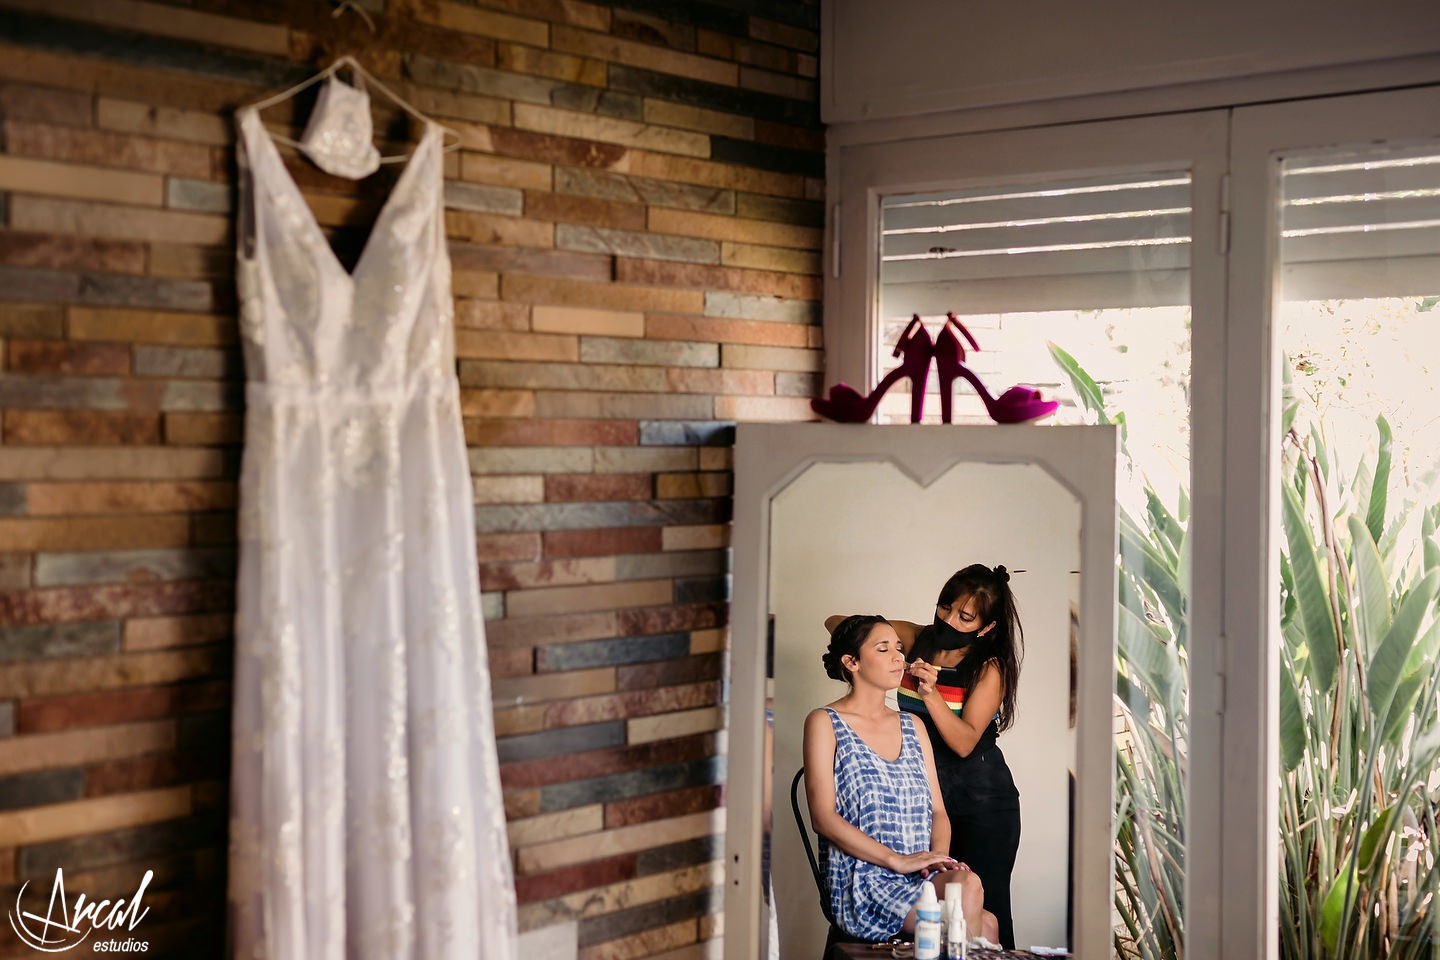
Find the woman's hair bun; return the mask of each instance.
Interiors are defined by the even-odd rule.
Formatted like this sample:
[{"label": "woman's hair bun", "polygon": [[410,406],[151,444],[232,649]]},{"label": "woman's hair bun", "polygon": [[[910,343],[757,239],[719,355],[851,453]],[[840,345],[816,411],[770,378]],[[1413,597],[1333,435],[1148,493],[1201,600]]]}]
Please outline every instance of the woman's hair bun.
[{"label": "woman's hair bun", "polygon": [[835,680],[850,681],[850,674],[841,661],[844,656],[858,657],[860,647],[875,625],[881,623],[889,623],[880,615],[854,615],[843,620],[832,633],[827,651],[823,654],[822,659],[827,675]]},{"label": "woman's hair bun", "polygon": [[1002,564],[994,567],[992,571],[996,579],[1003,583],[1008,583],[1011,579],[1010,574],[1004,565]]}]

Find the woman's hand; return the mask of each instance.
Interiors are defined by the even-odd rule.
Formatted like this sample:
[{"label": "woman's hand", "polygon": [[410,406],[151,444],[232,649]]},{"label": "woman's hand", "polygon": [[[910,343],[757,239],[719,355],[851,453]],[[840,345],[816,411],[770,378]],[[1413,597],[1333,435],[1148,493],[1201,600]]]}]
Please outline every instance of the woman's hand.
[{"label": "woman's hand", "polygon": [[908,874],[915,873],[941,862],[950,860],[948,853],[941,851],[934,851],[928,850],[906,855],[895,853],[888,865],[892,871],[901,874]]},{"label": "woman's hand", "polygon": [[[949,748],[961,757],[968,757],[976,747],[984,731],[999,710],[1003,694],[1003,683],[998,663],[991,661],[982,667],[978,678],[965,693],[962,713],[955,715],[945,703],[944,696],[935,688],[933,678],[928,688],[921,681],[920,694],[927,702],[936,733]],[[938,669],[927,666],[931,677],[938,676]],[[921,662],[912,663],[912,672]]]},{"label": "woman's hand", "polygon": [[923,698],[931,696],[935,691],[939,673],[939,668],[929,664],[921,659],[917,659],[908,666],[908,672],[917,678],[918,694]]}]

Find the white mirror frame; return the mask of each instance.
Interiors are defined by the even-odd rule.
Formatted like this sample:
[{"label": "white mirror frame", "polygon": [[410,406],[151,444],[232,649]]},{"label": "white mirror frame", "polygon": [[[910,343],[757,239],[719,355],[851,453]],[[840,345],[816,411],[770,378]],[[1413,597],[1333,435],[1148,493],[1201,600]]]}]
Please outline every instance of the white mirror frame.
[{"label": "white mirror frame", "polygon": [[770,513],[773,499],[813,464],[833,462],[888,462],[924,487],[961,463],[1035,464],[1078,498],[1081,518],[1080,610],[1077,672],[1076,774],[1073,955],[1080,960],[1105,960],[1110,954],[1113,889],[1113,718],[1117,552],[1115,485],[1116,433],[1114,426],[1037,426],[865,425],[805,423],[797,424],[739,424],[736,437],[731,618],[724,959],[759,960],[762,917],[761,865],[767,620],[770,567]]}]

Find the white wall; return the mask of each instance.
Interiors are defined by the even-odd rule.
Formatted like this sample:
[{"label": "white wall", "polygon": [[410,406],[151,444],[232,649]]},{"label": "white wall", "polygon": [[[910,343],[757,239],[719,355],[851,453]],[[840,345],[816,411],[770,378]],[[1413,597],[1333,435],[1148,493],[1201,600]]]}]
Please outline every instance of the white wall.
[{"label": "white wall", "polygon": [[1015,726],[1000,739],[1021,795],[1022,839],[1012,886],[1017,944],[1064,944],[1068,798],[1067,778],[1074,754],[1069,719],[1069,607],[1077,584],[1080,508],[1073,496],[1036,465],[968,464],[956,466],[924,490],[889,464],[815,464],[774,499],[771,520],[771,612],[775,617],[775,772],[773,878],[780,928],[780,958],[818,956],[826,929],[790,813],[787,788],[801,762],[802,721],[808,710],[842,696],[847,687],[826,677],[820,659],[829,640],[822,623],[830,613],[875,613],[924,623],[931,619],[938,590],[953,571],[973,561],[1025,570],[1012,578],[1027,641]]},{"label": "white wall", "polygon": [[1214,0],[1208,2],[1156,3],[1149,0],[1014,0],[1002,3],[957,3],[950,0],[827,0],[823,8],[822,119],[833,124],[1255,76],[1341,64],[1384,60],[1431,53],[1440,48],[1440,20],[1434,0],[1390,0],[1369,4],[1343,0]]}]

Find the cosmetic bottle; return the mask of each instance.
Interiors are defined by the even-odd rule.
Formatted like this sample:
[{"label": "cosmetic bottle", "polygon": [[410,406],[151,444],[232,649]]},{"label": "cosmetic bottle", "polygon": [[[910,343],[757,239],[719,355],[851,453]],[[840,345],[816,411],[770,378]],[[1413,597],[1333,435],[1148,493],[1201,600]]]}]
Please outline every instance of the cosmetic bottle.
[{"label": "cosmetic bottle", "polygon": [[920,897],[916,905],[917,922],[915,927],[914,954],[915,960],[938,960],[941,956],[941,913],[940,904],[936,897],[933,884],[927,880],[922,882]]},{"label": "cosmetic bottle", "polygon": [[942,905],[942,942],[948,938],[948,931],[951,923],[952,911],[959,911],[962,890],[959,883],[949,883],[945,888],[944,897]]},{"label": "cosmetic bottle", "polygon": [[963,911],[959,898],[951,898],[947,896],[945,903],[945,960],[966,960],[968,935]]}]

